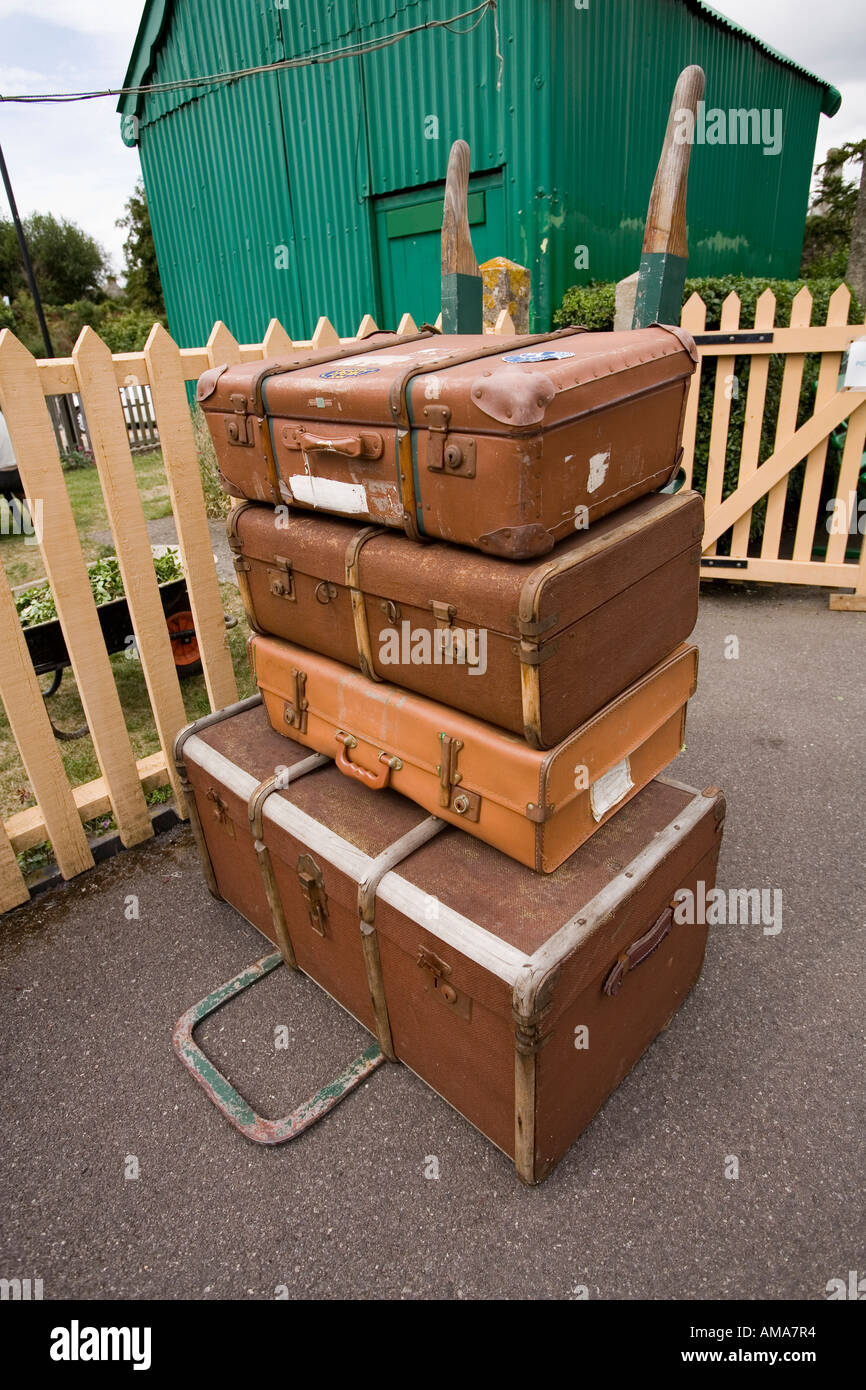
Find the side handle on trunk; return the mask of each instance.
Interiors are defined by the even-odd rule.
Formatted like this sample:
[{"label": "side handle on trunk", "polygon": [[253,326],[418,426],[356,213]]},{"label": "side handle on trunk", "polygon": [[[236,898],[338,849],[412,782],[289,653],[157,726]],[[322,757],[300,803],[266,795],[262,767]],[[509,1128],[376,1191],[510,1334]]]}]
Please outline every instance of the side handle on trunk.
[{"label": "side handle on trunk", "polygon": [[673,925],[673,908],[669,905],[646,934],[631,944],[618,960],[605,981],[603,988],[605,994],[612,996],[619,992],[626,974],[653,953],[669,933]]},{"label": "side handle on trunk", "polygon": [[357,747],[358,741],[354,736],[342,730],[337,730],[335,735],[339,748],[336,758],[336,765],[343,774],[354,778],[372,790],[378,790],[387,786],[391,772],[402,769],[402,762],[399,758],[391,756],[383,751],[378,754],[378,761],[381,766],[377,772],[371,772],[350,761],[349,754],[351,750]]}]

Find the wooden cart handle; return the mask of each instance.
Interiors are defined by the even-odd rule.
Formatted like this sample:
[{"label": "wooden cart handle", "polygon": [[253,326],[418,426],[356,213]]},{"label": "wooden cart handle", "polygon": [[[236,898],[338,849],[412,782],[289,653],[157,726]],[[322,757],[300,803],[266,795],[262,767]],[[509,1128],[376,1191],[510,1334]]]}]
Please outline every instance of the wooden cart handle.
[{"label": "wooden cart handle", "polygon": [[669,933],[673,925],[673,908],[668,906],[652,927],[644,936],[633,942],[619,958],[604,983],[603,990],[609,997],[619,992],[626,974],[650,955],[661,943]]},{"label": "wooden cart handle", "polygon": [[373,790],[383,789],[388,783],[391,771],[402,769],[402,762],[399,758],[390,756],[385,752],[380,752],[378,758],[381,768],[376,772],[371,772],[350,761],[349,751],[357,746],[358,740],[352,735],[341,730],[337,730],[335,735],[339,748],[336,758],[336,765],[343,774],[354,778]]},{"label": "wooden cart handle", "polygon": [[360,432],[356,435],[341,436],[336,438],[316,435],[303,428],[295,428],[284,431],[284,441],[287,447],[299,449],[303,451],[322,451],[357,458],[378,459],[383,454],[383,437],[377,432]]}]

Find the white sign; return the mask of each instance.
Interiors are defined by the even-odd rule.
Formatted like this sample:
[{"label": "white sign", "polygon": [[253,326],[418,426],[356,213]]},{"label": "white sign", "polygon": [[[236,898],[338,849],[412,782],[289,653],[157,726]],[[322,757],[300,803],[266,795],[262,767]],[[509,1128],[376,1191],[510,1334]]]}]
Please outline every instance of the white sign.
[{"label": "white sign", "polygon": [[866,337],[854,340],[850,345],[844,381],[844,387],[848,389],[862,390],[866,389]]}]

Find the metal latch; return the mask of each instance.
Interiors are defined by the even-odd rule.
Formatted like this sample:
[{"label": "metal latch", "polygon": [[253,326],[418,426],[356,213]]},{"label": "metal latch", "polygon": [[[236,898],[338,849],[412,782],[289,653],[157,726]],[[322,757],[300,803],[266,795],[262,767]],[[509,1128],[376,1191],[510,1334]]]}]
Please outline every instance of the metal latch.
[{"label": "metal latch", "polygon": [[434,617],[436,623],[436,627],[440,629],[452,626],[456,617],[456,606],[437,600],[431,600],[430,604]]},{"label": "metal latch", "polygon": [[306,903],[310,924],[313,930],[323,938],[326,934],[326,929],[328,922],[328,901],[321,870],[312,857],[306,854],[299,857],[297,868],[297,876]]},{"label": "metal latch", "polygon": [[382,599],[379,603],[380,610],[382,611],[389,623],[393,626],[397,624],[401,618],[401,609],[399,605],[396,601],[388,599]]},{"label": "metal latch", "polygon": [[421,946],[418,953],[417,964],[425,974],[427,988],[436,992],[438,998],[462,1017],[468,1020],[471,1016],[472,1002],[471,997],[457,990],[448,979],[453,969],[427,948]]},{"label": "metal latch", "polygon": [[441,745],[441,760],[437,767],[440,782],[439,791],[439,805],[447,809],[469,821],[477,822],[480,815],[481,798],[479,794],[460,788],[462,776],[457,767],[459,753],[463,746],[463,742],[440,731],[439,737]]},{"label": "metal latch", "polygon": [[284,598],[290,601],[296,601],[292,562],[281,556],[274,556],[274,564],[267,569],[267,575],[270,593],[275,596]]},{"label": "metal latch", "polygon": [[292,701],[286,701],[284,707],[284,720],[286,724],[302,733],[307,731],[307,719],[308,701],[305,696],[306,673],[293,667],[291,673],[294,690]]},{"label": "metal latch", "polygon": [[448,441],[448,427],[451,415],[450,407],[442,405],[431,405],[425,407],[423,412],[427,423],[428,434],[427,447],[427,468],[431,471],[446,472],[456,476],[471,478],[476,475],[476,441],[472,438],[461,438],[460,443],[455,439]]},{"label": "metal latch", "polygon": [[255,435],[252,417],[247,412],[247,401],[244,394],[231,394],[230,400],[234,414],[226,417],[226,435],[229,444],[240,447],[252,447],[255,441]]}]

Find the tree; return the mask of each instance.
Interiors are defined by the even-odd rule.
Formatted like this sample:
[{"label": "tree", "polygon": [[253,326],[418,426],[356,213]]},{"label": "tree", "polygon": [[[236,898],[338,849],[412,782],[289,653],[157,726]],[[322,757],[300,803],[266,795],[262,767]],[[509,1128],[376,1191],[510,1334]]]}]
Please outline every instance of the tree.
[{"label": "tree", "polygon": [[24,231],[41,297],[46,304],[63,305],[85,299],[96,300],[102,298],[104,282],[108,267],[105,254],[98,242],[74,223],[48,214],[37,213],[24,220]]},{"label": "tree", "polygon": [[117,225],[125,230],[127,234],[124,246],[126,273],[125,297],[130,307],[156,315],[165,315],[165,310],[161,284],[144,184],[139,179],[126,205],[125,216],[117,221]]},{"label": "tree", "polygon": [[866,158],[864,156],[857,205],[853,220],[850,241],[850,249],[847,270],[847,277],[851,286],[861,303],[866,303]]},{"label": "tree", "polygon": [[801,272],[810,277],[821,275],[840,279],[845,277],[858,198],[858,181],[850,181],[846,176],[847,165],[862,165],[866,156],[866,139],[829,150],[825,161],[816,168],[818,182],[806,221]]},{"label": "tree", "polygon": [[10,303],[25,283],[18,244],[14,225],[10,219],[0,219],[0,298],[8,298]]}]

